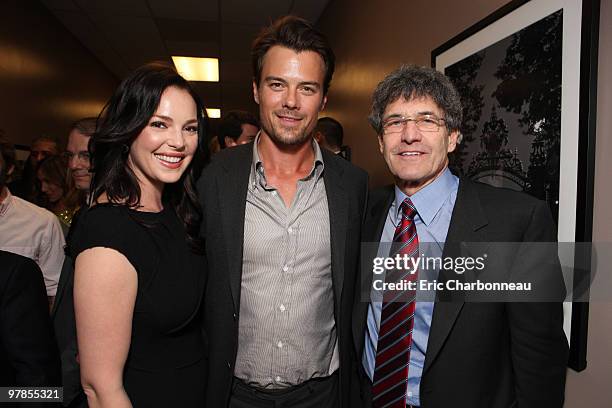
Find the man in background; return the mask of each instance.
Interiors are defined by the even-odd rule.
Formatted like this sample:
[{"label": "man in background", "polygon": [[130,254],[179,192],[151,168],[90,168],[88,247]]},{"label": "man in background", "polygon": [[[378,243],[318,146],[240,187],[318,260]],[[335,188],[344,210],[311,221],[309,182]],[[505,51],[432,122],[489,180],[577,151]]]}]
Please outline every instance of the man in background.
[{"label": "man in background", "polygon": [[58,155],[60,151],[56,140],[46,136],[42,136],[35,139],[31,144],[30,153],[20,178],[14,181],[10,184],[11,192],[16,196],[24,199],[37,205],[41,206],[45,204],[45,200],[40,190],[36,177],[36,172],[40,163],[46,158],[50,156]]},{"label": "man in background", "polygon": [[42,271],[44,279],[49,305],[53,303],[64,258],[64,251],[65,239],[59,221],[54,214],[18,197],[13,196],[6,185],[6,179],[14,171],[15,163],[15,150],[12,144],[4,140],[0,140],[0,153],[4,157],[0,171],[0,249],[30,258],[36,262]]},{"label": "man in background", "polygon": [[338,121],[330,117],[323,117],[318,120],[314,133],[314,137],[321,147],[325,148],[345,159],[350,161],[350,150],[347,146],[343,146],[343,127]]},{"label": "man in background", "polygon": [[221,149],[222,149],[248,143],[253,141],[259,130],[259,122],[255,116],[248,111],[234,110],[228,112],[220,122],[218,140]]},{"label": "man in background", "polygon": [[[66,257],[63,265],[59,282],[56,300],[52,312],[52,317],[60,353],[62,369],[62,383],[64,387],[64,395],[63,406],[75,408],[87,406],[86,398],[82,389],[80,381],[80,369],[77,359],[78,352],[77,345],[73,298],[74,260],[69,251],[74,245],[72,237],[78,222],[81,209],[74,216],[67,238]],[[88,195],[90,187],[91,177],[90,169],[91,165],[88,147],[89,141],[96,129],[96,118],[84,118],[73,123],[69,132],[65,155],[76,187]]]},{"label": "man in background", "polygon": [[30,153],[29,160],[33,167],[35,168],[46,158],[50,156],[54,156],[59,154],[59,149],[57,141],[54,139],[46,136],[42,136],[35,139],[32,143]]},{"label": "man in background", "polygon": [[91,179],[90,166],[90,158],[88,150],[88,143],[96,128],[96,118],[85,118],[75,122],[71,127],[65,152],[64,154],[68,162],[68,166],[77,189],[89,193]]}]

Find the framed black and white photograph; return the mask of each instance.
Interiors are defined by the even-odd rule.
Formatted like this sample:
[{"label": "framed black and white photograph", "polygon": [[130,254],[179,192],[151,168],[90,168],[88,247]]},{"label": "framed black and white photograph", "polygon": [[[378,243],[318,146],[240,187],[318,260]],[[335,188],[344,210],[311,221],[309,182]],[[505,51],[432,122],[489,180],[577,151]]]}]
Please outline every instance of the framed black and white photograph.
[{"label": "framed black and white photograph", "polygon": [[[595,119],[599,0],[519,0],[511,2],[434,50],[432,54],[432,66],[449,76],[459,91],[463,105],[462,141],[451,157],[450,167],[455,174],[494,185],[525,192],[545,201],[558,224],[558,242],[590,242],[592,238],[593,186],[595,141]],[[570,367],[579,372],[586,367],[588,303],[582,299],[564,304],[565,317],[564,328],[570,344]],[[590,251],[559,251],[562,265],[590,265]],[[572,289],[583,276],[574,276],[566,284]],[[589,267],[573,268],[588,273]]]}]

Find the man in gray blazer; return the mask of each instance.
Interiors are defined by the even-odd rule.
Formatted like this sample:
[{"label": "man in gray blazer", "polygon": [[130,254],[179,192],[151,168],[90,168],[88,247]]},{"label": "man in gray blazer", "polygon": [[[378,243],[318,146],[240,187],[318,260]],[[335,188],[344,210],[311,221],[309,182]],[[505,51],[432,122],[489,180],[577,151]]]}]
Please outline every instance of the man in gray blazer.
[{"label": "man in gray blazer", "polygon": [[362,216],[366,198],[367,184],[366,173],[319,147],[312,137],[318,114],[324,108],[334,68],[334,55],[325,38],[303,19],[285,16],[262,32],[253,45],[253,95],[259,105],[262,128],[254,142],[220,152],[203,172],[198,185],[204,216],[202,228],[208,261],[208,281],[204,304],[204,325],[209,344],[209,376],[207,390],[207,406],[231,408],[268,406],[299,407],[348,407],[349,370],[352,353],[350,326]]}]

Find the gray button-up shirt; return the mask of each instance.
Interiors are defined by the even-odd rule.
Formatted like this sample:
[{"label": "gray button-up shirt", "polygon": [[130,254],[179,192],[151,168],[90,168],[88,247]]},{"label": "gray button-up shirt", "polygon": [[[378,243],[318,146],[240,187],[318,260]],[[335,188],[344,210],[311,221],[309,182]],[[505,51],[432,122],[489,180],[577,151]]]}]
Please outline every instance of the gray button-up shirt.
[{"label": "gray button-up shirt", "polygon": [[262,162],[258,154],[259,135],[254,142],[253,163],[250,175],[245,214],[243,265],[241,287],[238,350],[234,375],[253,386],[275,389],[296,385],[312,378],[328,376],[338,369],[339,359],[334,313],[334,298],[332,284],[329,211],[323,176],[324,166],[320,149],[313,139],[315,158],[310,175],[298,181],[296,194],[290,207],[286,207],[276,189],[267,185]]}]

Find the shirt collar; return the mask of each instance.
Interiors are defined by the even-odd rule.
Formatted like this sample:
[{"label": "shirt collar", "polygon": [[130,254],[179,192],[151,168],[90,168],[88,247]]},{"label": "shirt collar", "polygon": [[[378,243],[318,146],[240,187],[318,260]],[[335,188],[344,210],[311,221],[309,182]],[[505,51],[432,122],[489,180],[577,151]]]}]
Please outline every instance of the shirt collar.
[{"label": "shirt collar", "polygon": [[[446,168],[443,173],[432,182],[411,196],[410,198],[424,224],[428,226],[433,220],[444,204],[452,191],[457,189],[458,185],[458,178],[452,174],[450,170]],[[404,199],[409,197],[398,188],[397,184],[395,187],[395,208],[399,211],[400,206]]]},{"label": "shirt collar", "polygon": [[0,217],[5,215],[10,207],[13,201],[12,196],[8,187],[5,187],[7,194],[7,195],[4,200],[0,203]]},{"label": "shirt collar", "polygon": [[[258,145],[261,135],[261,129],[255,137],[253,144],[253,150],[251,174],[249,184],[252,188],[256,188],[258,184],[265,188],[266,184],[263,163],[258,152]],[[312,141],[312,145],[315,155],[315,157],[312,169],[308,176],[302,180],[308,180],[314,176],[318,179],[322,174],[324,168],[324,164],[321,149],[313,137]]]}]

